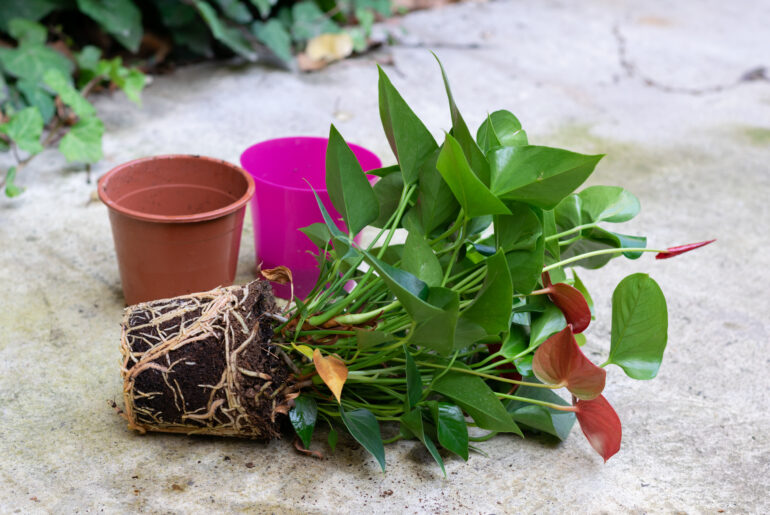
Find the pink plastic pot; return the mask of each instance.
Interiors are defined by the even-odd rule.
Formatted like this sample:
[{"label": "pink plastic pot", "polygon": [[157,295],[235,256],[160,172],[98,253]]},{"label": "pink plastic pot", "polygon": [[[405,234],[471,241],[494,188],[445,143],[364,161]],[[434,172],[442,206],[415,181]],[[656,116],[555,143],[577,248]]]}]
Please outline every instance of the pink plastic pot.
[{"label": "pink plastic pot", "polygon": [[254,193],[254,183],[251,177],[235,165],[212,158],[184,155],[170,155],[144,158],[123,164],[110,171],[99,180],[98,193],[108,208],[125,300],[129,304],[207,290],[232,283],[235,275],[246,204]]},{"label": "pink plastic pot", "polygon": [[[340,215],[333,207],[326,189],[325,174],[325,163],[327,139],[318,137],[290,137],[265,141],[248,148],[241,156],[241,165],[255,180],[255,195],[252,202],[252,211],[257,262],[263,268],[272,268],[280,265],[287,266],[292,272],[294,280],[294,294],[302,298],[309,293],[317,281],[318,273],[317,263],[311,253],[317,253],[317,249],[305,234],[297,229],[316,223],[324,222],[313,193],[314,189],[333,218],[339,221]],[[375,154],[365,148],[350,144],[352,149],[364,171],[382,167],[381,162]],[[289,298],[289,287],[273,284],[274,290],[278,296]],[[344,230],[344,225],[340,222],[339,227]]]}]

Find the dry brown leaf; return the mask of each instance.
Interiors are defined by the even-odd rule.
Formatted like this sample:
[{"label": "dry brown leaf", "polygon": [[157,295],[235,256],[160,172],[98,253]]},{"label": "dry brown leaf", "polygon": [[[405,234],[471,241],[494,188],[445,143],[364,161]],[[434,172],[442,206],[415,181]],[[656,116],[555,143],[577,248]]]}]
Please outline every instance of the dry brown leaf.
[{"label": "dry brown leaf", "polygon": [[307,57],[314,61],[333,62],[344,58],[352,54],[353,50],[353,41],[351,36],[344,32],[334,34],[322,34],[309,40],[305,50]]},{"label": "dry brown leaf", "polygon": [[341,392],[348,375],[348,369],[342,360],[335,356],[323,357],[319,349],[317,347],[313,353],[313,360],[316,370],[321,378],[340,403]]},{"label": "dry brown leaf", "polygon": [[300,53],[296,56],[298,68],[302,71],[316,71],[324,68],[328,64],[324,61],[314,61],[304,53]]},{"label": "dry brown leaf", "polygon": [[293,279],[292,274],[289,268],[284,266],[280,266],[270,269],[262,269],[261,274],[264,278],[270,281],[276,282],[280,284],[286,284],[291,283]]}]

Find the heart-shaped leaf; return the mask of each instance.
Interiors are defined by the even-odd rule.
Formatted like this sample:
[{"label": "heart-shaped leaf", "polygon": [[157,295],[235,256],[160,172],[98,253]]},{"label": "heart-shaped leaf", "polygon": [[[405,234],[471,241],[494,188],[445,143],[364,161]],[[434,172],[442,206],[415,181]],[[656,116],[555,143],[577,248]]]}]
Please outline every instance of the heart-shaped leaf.
[{"label": "heart-shaped leaf", "polygon": [[383,70],[378,66],[379,78],[378,87],[380,116],[385,133],[392,149],[398,160],[405,183],[410,185],[417,181],[420,166],[439,148],[430,132],[407,104],[392,84]]},{"label": "heart-shaped leaf", "polygon": [[640,204],[637,198],[625,189],[615,186],[591,186],[577,193],[581,203],[581,209],[584,222],[609,222],[616,223],[628,221],[635,217],[640,212]]},{"label": "heart-shaped leaf", "polygon": [[457,140],[448,133],[436,164],[437,168],[446,182],[468,218],[491,214],[510,214],[508,208],[494,195],[488,189],[471,170],[461,147]]},{"label": "heart-shaped leaf", "polygon": [[526,132],[522,128],[521,124],[517,118],[510,112],[506,110],[498,110],[489,115],[479,128],[477,132],[477,140],[479,145],[484,152],[488,152],[491,149],[501,146],[519,146],[528,144]]},{"label": "heart-shaped leaf", "polygon": [[469,436],[466,422],[460,407],[450,403],[433,401],[430,405],[433,418],[437,431],[438,440],[442,447],[458,455],[466,461],[468,460],[468,452]]},{"label": "heart-shaped leaf", "polygon": [[289,413],[290,420],[295,431],[302,441],[305,448],[309,448],[316,423],[317,413],[317,405],[315,400],[311,397],[301,395],[294,400],[295,405]]},{"label": "heart-shaped leaf", "polygon": [[552,335],[562,330],[566,327],[567,323],[563,313],[556,305],[548,303],[544,311],[533,320],[531,326],[529,344],[529,349],[535,349],[545,341]]},{"label": "heart-shaped leaf", "polygon": [[626,374],[635,379],[651,379],[656,376],[662,360],[667,341],[667,310],[665,298],[658,284],[646,274],[638,273],[624,278],[618,285],[613,294],[612,304],[613,308],[612,319],[611,347],[608,362],[616,364],[622,368]]},{"label": "heart-shaped leaf", "polygon": [[432,390],[443,395],[453,401],[470,415],[479,427],[492,431],[516,433],[521,436],[521,431],[488,385],[478,376],[451,371],[443,375],[434,383]]},{"label": "heart-shaped leaf", "polygon": [[352,436],[369,452],[375,457],[380,465],[383,472],[386,466],[384,446],[378,422],[373,413],[363,407],[350,412],[345,411],[342,405],[340,405],[340,411],[341,419]]},{"label": "heart-shaped leaf", "polygon": [[403,415],[400,419],[401,423],[417,438],[423,443],[428,451],[441,468],[442,472],[446,475],[443,459],[441,457],[434,443],[431,439],[425,432],[424,426],[422,418],[422,413],[420,409],[415,409]]},{"label": "heart-shaped leaf", "polygon": [[326,357],[322,355],[320,350],[316,348],[313,353],[313,362],[318,373],[321,378],[334,395],[338,402],[340,402],[340,398],[343,387],[348,375],[348,369],[344,362],[339,358],[333,355]]},{"label": "heart-shaped leaf", "polygon": [[402,258],[402,268],[411,273],[424,282],[429,286],[439,286],[443,277],[443,271],[437,256],[426,240],[424,236],[415,231],[409,231],[404,247]]},{"label": "heart-shaped leaf", "polygon": [[583,353],[574,338],[571,326],[568,325],[565,329],[554,335],[540,345],[535,353],[532,364],[532,369],[536,377],[544,383],[566,387],[577,398],[589,400],[595,398],[603,391],[606,378],[606,371],[592,363]]},{"label": "heart-shaped leaf", "polygon": [[[536,405],[517,400],[510,400],[506,406],[516,422],[523,426],[553,435],[564,441],[569,435],[576,418],[574,413]],[[527,386],[520,386],[516,391],[515,396],[565,406],[570,405],[550,389]]]},{"label": "heart-shaped leaf", "polygon": [[507,202],[507,206],[510,211],[511,215],[498,215],[494,217],[496,247],[505,252],[512,283],[516,292],[528,294],[535,288],[543,268],[545,247],[543,230],[542,213],[539,209],[517,202]]},{"label": "heart-shaped leaf", "polygon": [[41,152],[43,148],[40,142],[44,122],[39,110],[34,107],[27,107],[13,114],[8,121],[0,125],[0,133],[6,134],[20,149],[33,154]]},{"label": "heart-shaped leaf", "polygon": [[577,400],[575,404],[577,409],[576,413],[581,429],[591,445],[602,457],[606,461],[620,450],[622,435],[622,428],[620,420],[617,414],[604,396],[600,395],[593,400]]},{"label": "heart-shaped leaf", "polygon": [[486,260],[487,271],[482,288],[478,293],[473,301],[462,314],[463,318],[471,321],[484,328],[489,335],[497,335],[508,330],[513,300],[513,293],[510,274],[503,251],[501,250]]},{"label": "heart-shaped leaf", "polygon": [[516,200],[528,203],[544,209],[552,209],[584,182],[591,174],[602,155],[585,155],[549,147],[527,145],[515,147],[503,147],[489,152],[491,180],[490,188],[493,194],[501,198]]},{"label": "heart-shaped leaf", "polygon": [[404,185],[401,174],[396,173],[392,173],[385,176],[374,185],[373,190],[377,199],[379,215],[370,225],[380,228],[384,227],[395,212],[400,201]]},{"label": "heart-shaped leaf", "polygon": [[342,216],[351,234],[356,234],[368,224],[376,220],[379,214],[378,200],[355,155],[334,126],[331,125],[326,156],[326,184],[330,199],[337,210]]}]

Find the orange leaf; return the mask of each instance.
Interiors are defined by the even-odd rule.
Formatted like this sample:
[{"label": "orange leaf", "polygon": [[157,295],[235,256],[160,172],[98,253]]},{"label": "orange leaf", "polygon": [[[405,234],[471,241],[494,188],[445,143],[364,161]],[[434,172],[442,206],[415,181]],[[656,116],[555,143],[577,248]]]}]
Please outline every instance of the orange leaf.
[{"label": "orange leaf", "polygon": [[316,348],[313,353],[313,360],[316,370],[321,378],[334,395],[339,403],[342,389],[347,378],[348,374],[348,369],[342,360],[335,356],[323,357],[319,349]]}]

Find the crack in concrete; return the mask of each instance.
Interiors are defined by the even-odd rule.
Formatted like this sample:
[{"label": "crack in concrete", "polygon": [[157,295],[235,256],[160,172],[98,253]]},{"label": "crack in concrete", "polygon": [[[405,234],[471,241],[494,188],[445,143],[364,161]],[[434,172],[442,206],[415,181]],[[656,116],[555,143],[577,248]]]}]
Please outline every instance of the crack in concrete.
[{"label": "crack in concrete", "polygon": [[760,66],[747,70],[735,82],[699,87],[686,87],[669,85],[654,79],[641,72],[637,64],[632,61],[628,54],[627,42],[620,29],[619,24],[614,24],[612,31],[615,38],[619,63],[622,69],[629,78],[638,78],[647,86],[667,93],[682,94],[696,96],[719,93],[735,88],[745,83],[760,81],[770,82],[770,74],[766,66]]}]

